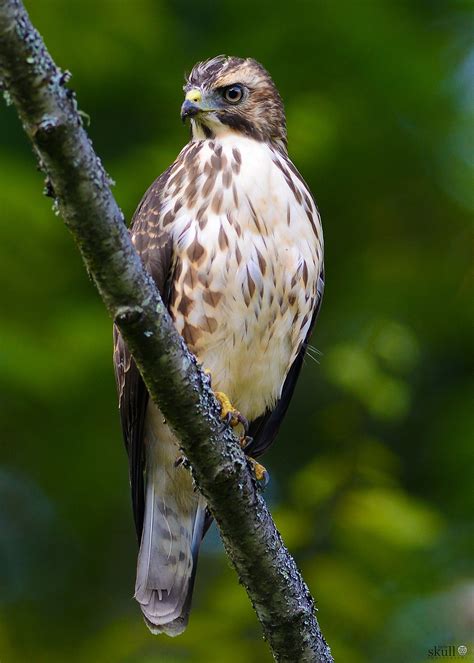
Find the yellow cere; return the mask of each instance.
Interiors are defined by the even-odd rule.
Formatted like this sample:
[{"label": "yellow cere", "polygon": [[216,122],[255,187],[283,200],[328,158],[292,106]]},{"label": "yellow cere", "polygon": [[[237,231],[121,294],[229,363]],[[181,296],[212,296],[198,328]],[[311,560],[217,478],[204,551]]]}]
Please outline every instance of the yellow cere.
[{"label": "yellow cere", "polygon": [[200,90],[195,88],[191,90],[186,94],[185,99],[190,102],[197,103],[201,102],[202,99],[202,95]]}]

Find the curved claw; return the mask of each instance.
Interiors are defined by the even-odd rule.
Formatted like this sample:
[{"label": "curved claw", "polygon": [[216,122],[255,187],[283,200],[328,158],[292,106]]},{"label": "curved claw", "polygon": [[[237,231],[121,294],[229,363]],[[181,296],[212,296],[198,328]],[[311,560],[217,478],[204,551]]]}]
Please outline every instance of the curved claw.
[{"label": "curved claw", "polygon": [[237,427],[238,425],[242,425],[245,435],[248,430],[249,424],[246,418],[234,407],[226,394],[222,392],[216,391],[214,393],[221,406],[221,418],[228,422],[233,428]]},{"label": "curved claw", "polygon": [[251,457],[247,457],[256,479],[264,489],[268,484],[270,479],[270,476],[266,468]]},{"label": "curved claw", "polygon": [[241,448],[245,451],[245,449],[251,445],[253,441],[253,437],[247,436],[249,435],[243,434],[245,435],[241,436],[239,440]]},{"label": "curved claw", "polygon": [[228,412],[225,416],[226,421],[234,428],[241,424],[244,430],[245,436],[249,427],[249,422],[238,410],[234,409]]}]

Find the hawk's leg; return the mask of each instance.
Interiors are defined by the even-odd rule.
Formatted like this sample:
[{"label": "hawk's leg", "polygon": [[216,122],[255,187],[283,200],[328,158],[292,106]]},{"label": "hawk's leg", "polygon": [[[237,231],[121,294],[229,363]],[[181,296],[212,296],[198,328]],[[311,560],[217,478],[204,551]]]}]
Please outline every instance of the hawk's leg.
[{"label": "hawk's leg", "polygon": [[[214,395],[221,405],[221,418],[225,420],[234,428],[240,425],[243,429],[243,435],[241,438],[241,442],[245,439],[249,424],[247,420],[232,404],[228,396],[224,392],[218,391],[214,391]],[[204,373],[208,376],[211,383],[212,381],[211,371],[208,369],[204,369]]]},{"label": "hawk's leg", "polygon": [[[228,421],[233,428],[240,426],[243,428],[243,434],[239,437],[240,444],[243,450],[249,445],[252,440],[247,435],[249,425],[247,420],[232,404],[228,396],[223,392],[215,391],[214,394],[221,406],[221,418]],[[268,484],[269,478],[269,474],[265,467],[256,461],[253,457],[247,456],[249,462],[256,479],[264,487]],[[211,378],[211,372],[205,368],[204,372]]]}]

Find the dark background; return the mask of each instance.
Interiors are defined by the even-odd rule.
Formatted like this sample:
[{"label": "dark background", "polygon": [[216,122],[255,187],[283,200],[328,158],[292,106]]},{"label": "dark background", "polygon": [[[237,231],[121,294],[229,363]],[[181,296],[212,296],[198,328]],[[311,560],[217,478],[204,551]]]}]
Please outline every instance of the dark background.
[{"label": "dark background", "polygon": [[[425,661],[432,646],[468,644],[474,618],[472,560],[472,372],[468,361],[472,344],[471,240],[474,47],[471,3],[442,1],[240,2],[30,0],[26,5],[58,65],[71,70],[80,108],[90,116],[89,134],[116,186],[114,190],[128,220],[149,183],[170,164],[189,136],[179,121],[183,76],[196,61],[221,53],[255,57],[269,69],[286,102],[290,154],[315,194],[325,226],[327,287],[321,315],[312,343],[319,350],[317,362],[308,359],[278,442],[264,461],[273,476],[267,494],[275,519],[318,602],[321,625],[339,663]],[[0,119],[1,224],[0,229],[0,415],[1,437],[0,503],[0,658],[3,663],[176,663],[258,663],[271,660],[249,601],[225,558],[215,529],[207,537],[201,557],[191,622],[185,635],[174,640],[149,635],[133,598],[136,546],[129,501],[127,465],[119,427],[111,360],[111,323],[85,272],[73,241],[42,191],[42,180],[14,111],[2,105]]]}]

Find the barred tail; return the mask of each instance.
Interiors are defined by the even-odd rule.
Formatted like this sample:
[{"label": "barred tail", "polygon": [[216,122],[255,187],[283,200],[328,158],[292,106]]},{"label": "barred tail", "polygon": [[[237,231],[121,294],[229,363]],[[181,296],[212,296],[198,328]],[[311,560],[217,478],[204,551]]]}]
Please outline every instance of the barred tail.
[{"label": "barred tail", "polygon": [[194,491],[189,473],[185,468],[163,467],[163,455],[158,459],[158,453],[147,454],[145,509],[143,530],[137,566],[135,597],[139,603],[147,625],[153,634],[163,633],[174,637],[184,631],[188,622],[199,548],[203,533],[205,510],[205,501]]}]

